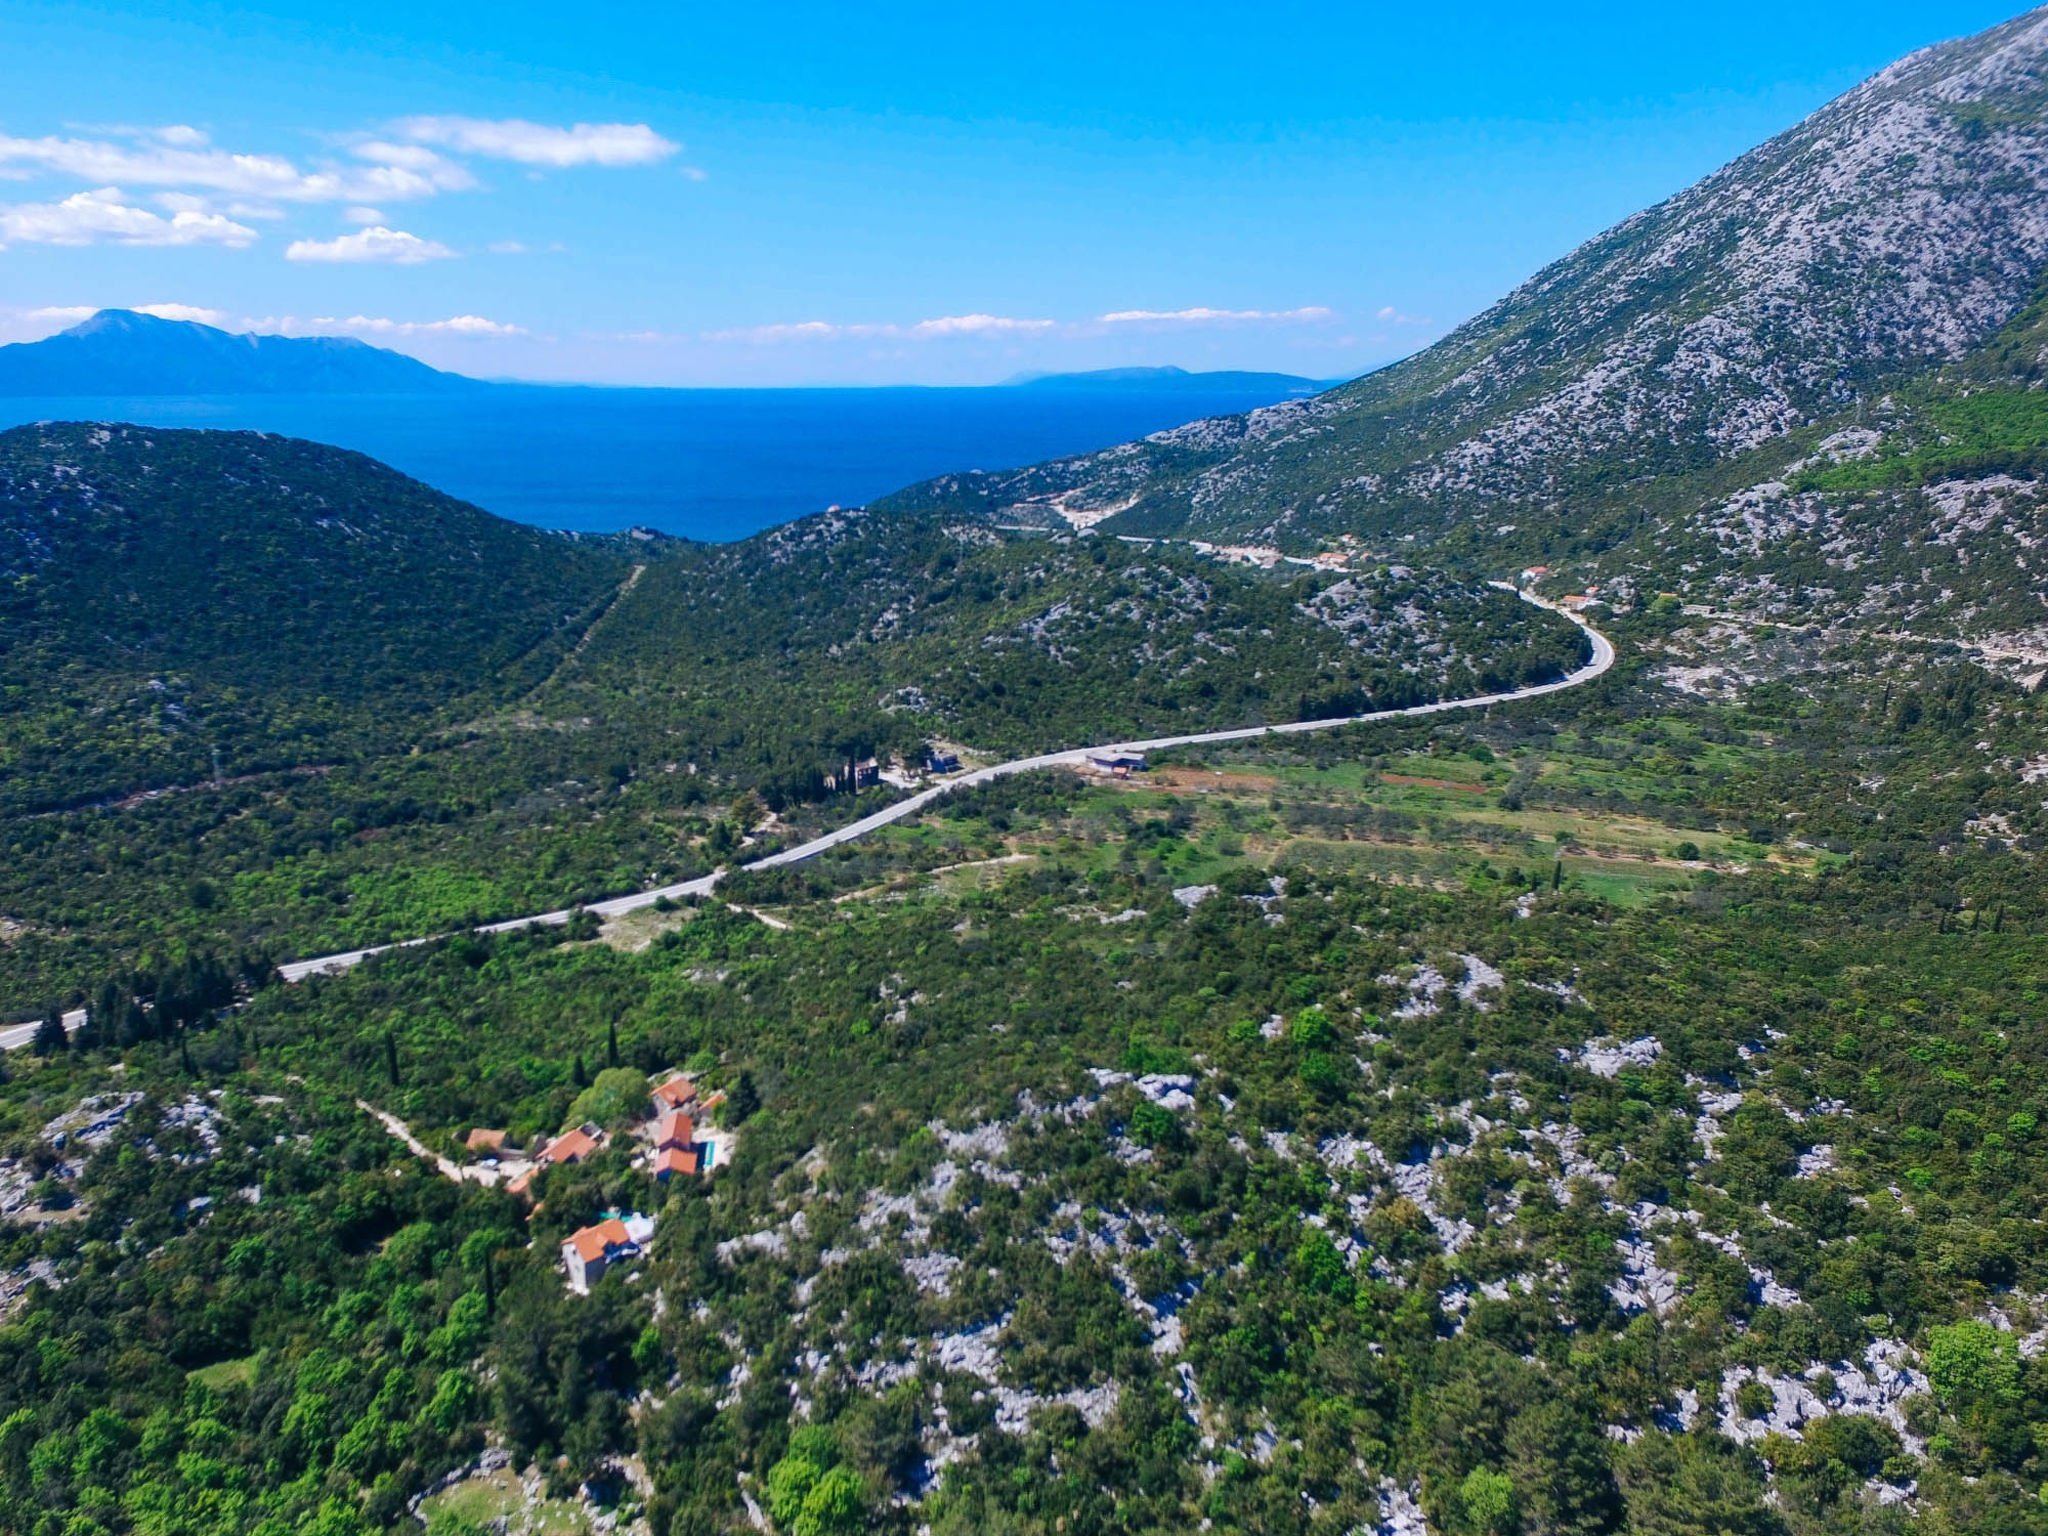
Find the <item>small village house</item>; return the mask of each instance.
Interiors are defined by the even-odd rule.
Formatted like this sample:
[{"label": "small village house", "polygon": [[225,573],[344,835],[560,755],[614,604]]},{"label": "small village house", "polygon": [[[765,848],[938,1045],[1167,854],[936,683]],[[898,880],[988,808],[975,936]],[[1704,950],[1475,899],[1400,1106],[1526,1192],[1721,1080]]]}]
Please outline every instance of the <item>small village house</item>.
[{"label": "small village house", "polygon": [[665,1147],[657,1151],[651,1165],[651,1171],[656,1182],[665,1183],[674,1176],[694,1177],[701,1172],[701,1160],[699,1152],[693,1145]]},{"label": "small village house", "polygon": [[594,1123],[585,1123],[550,1142],[534,1159],[536,1165],[567,1165],[581,1162],[602,1148],[605,1136],[601,1128]]},{"label": "small village house", "polygon": [[637,1213],[608,1215],[572,1234],[562,1243],[562,1259],[569,1289],[576,1294],[586,1294],[612,1265],[639,1257],[651,1242],[655,1227],[654,1219]]},{"label": "small village house", "polygon": [[535,1155],[530,1166],[506,1186],[508,1193],[523,1197],[528,1191],[534,1178],[544,1167],[580,1163],[601,1149],[606,1139],[604,1131],[594,1123],[586,1123],[554,1139]]},{"label": "small village house", "polygon": [[676,1076],[654,1088],[651,1095],[652,1113],[657,1118],[671,1111],[692,1109],[697,1101],[697,1092],[694,1084],[686,1077]]}]

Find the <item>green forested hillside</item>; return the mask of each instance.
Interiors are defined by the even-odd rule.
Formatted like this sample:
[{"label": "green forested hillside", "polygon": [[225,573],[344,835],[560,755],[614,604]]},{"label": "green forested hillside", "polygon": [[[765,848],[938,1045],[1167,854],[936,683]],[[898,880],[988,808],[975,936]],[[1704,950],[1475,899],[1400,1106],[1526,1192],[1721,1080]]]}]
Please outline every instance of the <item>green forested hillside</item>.
[{"label": "green forested hillside", "polygon": [[0,814],[37,813],[215,777],[321,764],[410,742],[458,709],[488,708],[515,699],[545,679],[628,572],[620,554],[507,523],[345,450],[258,434],[176,431],[87,424],[42,424],[0,433],[0,710]]},{"label": "green forested hillside", "polygon": [[1121,737],[1321,716],[1472,693],[1559,675],[1582,659],[1579,631],[1500,592],[1415,568],[1364,562],[1354,574],[1234,566],[1177,548],[996,529],[936,516],[828,515],[725,548],[652,540],[578,541],[502,522],[351,453],[260,435],[77,425],[27,428],[0,437],[0,511],[9,565],[0,744],[0,1018],[86,989],[109,965],[188,947],[289,958],[557,907],[702,872],[731,855],[737,832],[726,807],[749,791],[784,818],[776,835],[858,813],[825,777],[876,751],[919,763],[933,737],[996,757]]},{"label": "green forested hillside", "polygon": [[[2048,622],[2041,604],[2045,12],[1908,59],[1690,191],[1617,226],[1415,360],[1330,395],[1011,475],[961,476],[725,547],[571,542],[501,524],[345,454],[266,439],[65,427],[0,437],[7,600],[0,1001],[46,1021],[0,1076],[0,1530],[43,1536],[853,1536],[1965,1536],[2048,1536],[2048,883]],[[1024,774],[953,795],[825,854],[602,921],[445,937],[286,987],[269,962],[676,880],[851,820],[901,791],[828,792],[846,758],[951,743],[991,759],[1077,741],[1314,717],[1547,679],[1583,657],[1580,631],[1478,580],[1528,563],[1546,591],[1582,591],[1619,660],[1579,688],[1490,708],[1158,752],[1142,775]],[[674,1069],[694,1077],[701,1176],[651,1177],[638,1105]],[[649,1246],[573,1294],[560,1244],[589,1222],[652,1214]],[[586,1121],[610,1140],[579,1162],[529,1167],[532,1152]]]},{"label": "green forested hillside", "polygon": [[[828,863],[819,886],[747,893],[779,927],[717,902],[620,925],[412,950],[179,1028],[159,977],[122,978],[140,1005],[88,1046],[14,1061],[0,1096],[0,1152],[42,1181],[0,1230],[24,1295],[0,1306],[0,1508],[25,1531],[360,1533],[413,1520],[461,1536],[502,1515],[517,1529],[747,1530],[750,1501],[778,1531],[1247,1532],[1652,1532],[2041,1531],[2044,1295],[2041,982],[2048,909],[2036,878],[2042,702],[1954,662],[1897,674],[1889,698],[1851,684],[1763,691],[1746,707],[1669,703],[1640,671],[1487,720],[1419,722],[1180,755],[1143,784],[1015,780]],[[542,1174],[538,1212],[406,1155],[356,1098],[462,1164],[468,1126],[498,1126],[528,1144],[586,1113],[599,1072],[695,1071],[738,1151],[712,1181],[657,1189],[621,1150]],[[607,1207],[656,1213],[653,1254],[574,1298],[554,1266],[559,1238]],[[44,1129],[89,1093],[143,1095],[103,1140],[56,1155]],[[1623,627],[1632,651],[1657,643],[1649,618]]]}]

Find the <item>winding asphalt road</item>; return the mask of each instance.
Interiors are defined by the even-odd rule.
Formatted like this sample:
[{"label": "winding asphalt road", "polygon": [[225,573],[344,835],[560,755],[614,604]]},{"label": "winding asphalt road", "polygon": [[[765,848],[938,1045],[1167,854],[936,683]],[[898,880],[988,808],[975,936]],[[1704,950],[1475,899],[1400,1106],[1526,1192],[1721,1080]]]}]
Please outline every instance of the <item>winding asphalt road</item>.
[{"label": "winding asphalt road", "polygon": [[[1609,671],[1617,658],[1613,644],[1579,616],[1506,583],[1492,583],[1577,624],[1591,641],[1592,655],[1587,664],[1557,681],[1486,695],[1344,717],[1180,735],[1062,750],[979,768],[934,785],[859,820],[800,845],[741,866],[743,870],[754,871],[798,863],[911,816],[953,790],[1045,768],[1082,766],[1091,755],[1112,752],[1142,753],[1180,746],[1230,742],[1327,730],[1351,725],[1479,708],[1527,700],[1577,687]],[[709,895],[726,871],[720,870],[694,879],[587,905],[584,909],[601,918],[613,918],[651,905],[664,898],[672,900]],[[295,983],[309,976],[341,973],[375,955],[448,937],[441,934],[286,963],[278,968],[286,981]],[[510,932],[534,924],[557,927],[569,923],[571,908],[479,926],[482,933]],[[17,1049],[32,1042],[36,1026],[30,1022],[0,1031],[0,1049]],[[83,1010],[65,1016],[68,1029],[82,1026]]]}]

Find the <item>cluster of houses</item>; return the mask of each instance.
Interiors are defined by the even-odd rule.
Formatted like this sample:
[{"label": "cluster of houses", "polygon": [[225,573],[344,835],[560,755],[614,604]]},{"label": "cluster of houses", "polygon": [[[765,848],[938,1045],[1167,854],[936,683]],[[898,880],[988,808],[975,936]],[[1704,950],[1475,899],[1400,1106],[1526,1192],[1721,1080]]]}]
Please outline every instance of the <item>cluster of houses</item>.
[{"label": "cluster of houses", "polygon": [[[679,1073],[652,1088],[650,1095],[651,1118],[641,1131],[651,1145],[635,1162],[662,1184],[677,1176],[695,1177],[711,1170],[715,1143],[698,1135],[694,1116],[701,1107],[694,1082]],[[562,1260],[570,1291],[583,1295],[611,1265],[639,1257],[653,1238],[654,1219],[637,1213],[610,1213],[571,1234],[562,1244]],[[538,1155],[535,1166],[580,1162],[606,1145],[606,1133],[599,1127],[585,1124],[559,1137]]]},{"label": "cluster of houses", "polygon": [[[715,1093],[700,1101],[695,1083],[678,1072],[651,1088],[646,1118],[633,1131],[634,1140],[646,1144],[633,1163],[664,1185],[677,1176],[694,1178],[712,1171],[720,1133],[699,1131],[697,1115],[722,1097]],[[611,1265],[640,1256],[653,1237],[654,1219],[637,1213],[611,1211],[570,1235],[562,1244],[562,1262],[572,1293],[585,1294]],[[513,1158],[505,1171],[519,1170],[505,1187],[510,1194],[526,1197],[536,1176],[547,1167],[580,1164],[605,1149],[613,1140],[606,1128],[587,1122],[551,1139],[521,1168]],[[505,1131],[478,1127],[469,1132],[466,1146],[492,1164],[509,1155]]]},{"label": "cluster of houses", "polygon": [[[915,782],[911,776],[916,771],[908,758],[895,759],[893,766],[885,766],[874,756],[860,761],[848,760],[823,777],[823,786],[829,792],[857,792],[885,781],[908,787]],[[925,773],[933,777],[959,773],[963,765],[957,753],[937,746],[928,747],[923,767]]]}]

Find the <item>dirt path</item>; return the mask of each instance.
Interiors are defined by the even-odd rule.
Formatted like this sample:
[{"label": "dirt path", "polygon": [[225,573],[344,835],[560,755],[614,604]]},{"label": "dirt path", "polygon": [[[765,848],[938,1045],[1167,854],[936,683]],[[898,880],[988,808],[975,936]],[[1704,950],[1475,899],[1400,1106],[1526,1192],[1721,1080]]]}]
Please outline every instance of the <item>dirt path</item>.
[{"label": "dirt path", "polygon": [[398,1139],[415,1155],[431,1162],[441,1175],[455,1182],[471,1181],[493,1187],[503,1178],[516,1172],[505,1167],[489,1168],[478,1165],[461,1165],[432,1151],[418,1140],[404,1121],[362,1099],[356,1099],[357,1107],[374,1118],[394,1137]]}]

